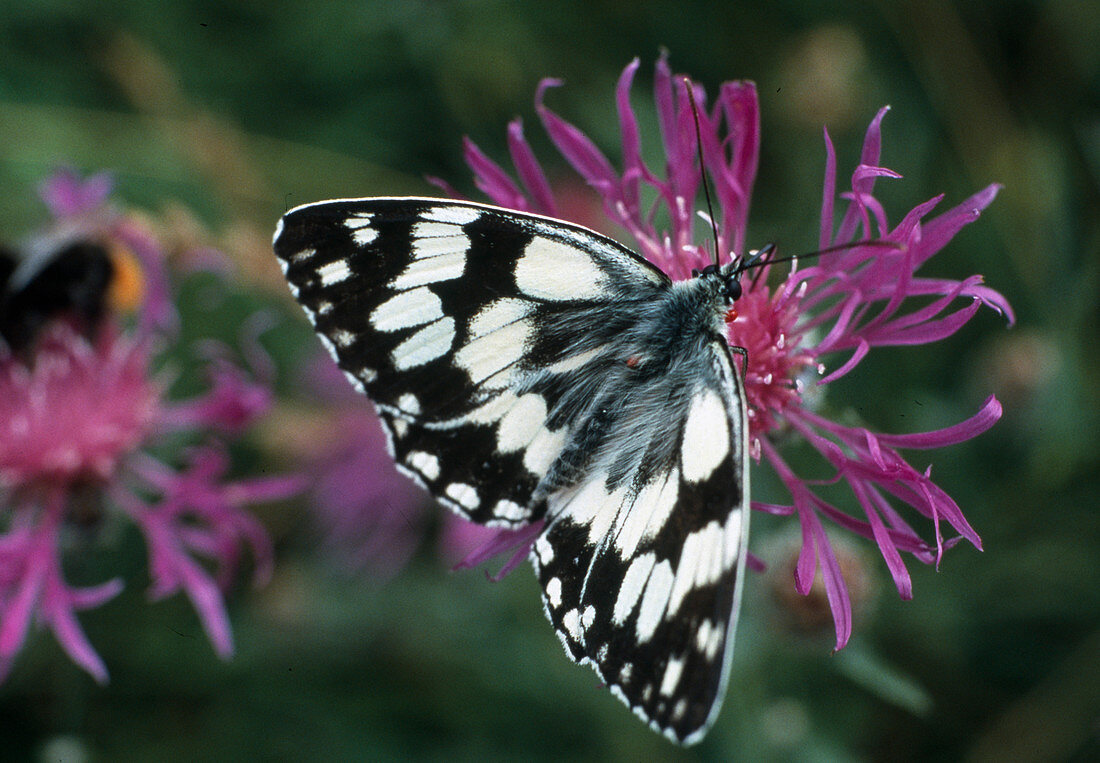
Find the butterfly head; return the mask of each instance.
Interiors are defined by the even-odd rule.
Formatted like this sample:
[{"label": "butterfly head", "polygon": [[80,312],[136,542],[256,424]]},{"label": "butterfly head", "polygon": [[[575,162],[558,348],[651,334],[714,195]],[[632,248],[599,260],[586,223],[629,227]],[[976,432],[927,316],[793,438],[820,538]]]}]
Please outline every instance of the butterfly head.
[{"label": "butterfly head", "polygon": [[712,264],[707,266],[700,271],[693,271],[693,275],[702,279],[711,280],[716,283],[718,292],[725,301],[727,305],[731,305],[742,296],[743,292],[741,277],[748,270],[761,267],[771,261],[771,257],[775,250],[775,244],[768,244],[758,250],[751,252],[744,258],[726,264],[722,266]]},{"label": "butterfly head", "polygon": [[742,271],[738,268],[736,262],[723,266],[709,265],[700,271],[693,271],[693,275],[698,278],[712,283],[717,292],[724,300],[728,306],[741,297],[743,291],[740,281]]}]

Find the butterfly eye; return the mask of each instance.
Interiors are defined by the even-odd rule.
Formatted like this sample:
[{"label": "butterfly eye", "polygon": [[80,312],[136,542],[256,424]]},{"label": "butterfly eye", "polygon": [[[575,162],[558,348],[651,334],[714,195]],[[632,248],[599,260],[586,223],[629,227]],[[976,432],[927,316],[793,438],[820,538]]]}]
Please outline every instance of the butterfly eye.
[{"label": "butterfly eye", "polygon": [[732,303],[741,297],[743,292],[738,275],[732,275],[725,281],[725,295],[728,301]]}]

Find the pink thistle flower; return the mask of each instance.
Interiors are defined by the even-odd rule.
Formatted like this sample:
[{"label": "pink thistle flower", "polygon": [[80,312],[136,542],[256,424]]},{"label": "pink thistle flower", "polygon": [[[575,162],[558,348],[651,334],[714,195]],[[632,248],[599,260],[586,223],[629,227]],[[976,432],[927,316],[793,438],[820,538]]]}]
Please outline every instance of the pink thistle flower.
[{"label": "pink thistle flower", "polygon": [[[326,553],[344,570],[361,574],[375,582],[385,582],[405,567],[430,530],[429,504],[423,492],[408,477],[400,473],[389,454],[385,434],[373,406],[351,387],[327,352],[309,366],[304,383],[315,397],[326,403],[336,415],[327,427],[327,439],[309,470],[317,476],[311,494],[312,515]],[[437,539],[437,555],[444,563],[464,569],[499,553],[499,531],[470,522],[449,512],[442,517]],[[524,558],[525,550],[501,574],[511,569]],[[487,540],[495,550],[481,556]]]},{"label": "pink thistle flower", "polygon": [[[900,178],[899,174],[880,165],[882,108],[868,127],[859,164],[851,175],[851,190],[839,194],[848,203],[838,227],[833,223],[837,194],[836,159],[828,131],[819,246],[854,244],[789,272],[777,285],[769,285],[769,265],[745,279],[729,334],[731,345],[747,348],[745,377],[752,455],[774,469],[791,496],[790,504],[753,503],[753,509],[798,517],[803,542],[794,577],[796,591],[806,596],[820,571],[834,619],[837,650],[846,645],[851,633],[851,604],[845,580],[821,518],[876,542],[902,599],[912,598],[912,586],[902,553],[926,563],[939,562],[944,550],[964,538],[979,549],[982,543],[956,503],[923,472],[911,467],[897,449],[931,449],[965,441],[987,430],[1001,417],[1001,404],[992,396],[970,419],[943,430],[890,436],[833,422],[813,410],[807,384],[825,385],[851,372],[874,346],[929,344],[955,333],[985,304],[1014,321],[1010,304],[975,275],[960,281],[917,277],[916,271],[991,203],[1000,187],[991,185],[946,212],[931,216],[940,195],[914,208],[893,227],[873,190],[877,178]],[[713,262],[711,225],[696,226],[702,178],[699,145],[719,219],[715,221],[720,256],[745,256],[747,221],[760,144],[759,105],[752,82],[724,82],[709,108],[703,88],[673,76],[664,57],[657,62],[654,93],[665,158],[663,174],[643,162],[639,124],[629,98],[638,60],[626,67],[615,88],[624,166],[618,171],[587,136],[550,110],[543,101],[548,90],[562,83],[548,78],[536,90],[536,110],[548,135],[567,162],[599,196],[606,218],[627,232],[640,253],[677,280]],[[508,125],[508,147],[519,183],[468,140],[463,151],[478,188],[499,205],[559,217],[565,208],[555,195],[517,120]],[[829,481],[810,481],[798,475],[781,455],[777,434],[797,431],[835,470]],[[817,485],[842,481],[850,488],[859,511],[852,514],[820,498]],[[932,521],[933,541],[925,541],[898,509],[903,506]],[[701,141],[697,141],[691,101],[697,105]],[[894,243],[896,248],[854,243],[871,239]],[[826,375],[825,358],[839,360]],[[946,525],[959,535],[945,539]]]},{"label": "pink thistle flower", "polygon": [[326,353],[310,365],[304,382],[316,396],[328,403],[337,413],[331,425],[332,431],[310,470],[316,475],[311,497],[312,515],[327,553],[343,568],[382,581],[389,579],[405,566],[420,543],[427,523],[425,500],[420,490],[406,477],[400,474],[388,452],[385,434],[372,406],[351,388],[334,362]]},{"label": "pink thistle flower", "polygon": [[[211,440],[184,453],[182,469],[143,450],[181,432],[234,434],[268,407],[271,395],[223,358],[213,359],[210,391],[191,400],[168,403],[166,385],[152,373],[154,348],[165,344],[162,329],[175,324],[167,275],[158,243],[141,225],[105,205],[111,181],[103,174],[82,183],[73,173],[61,173],[44,183],[43,196],[59,219],[34,242],[90,240],[110,251],[119,246],[138,260],[147,288],[137,306],[136,327],[123,330],[119,316],[110,308],[82,331],[64,314],[45,324],[29,344],[15,354],[0,341],[0,502],[3,530],[0,534],[0,681],[9,671],[34,619],[49,628],[73,661],[101,683],[107,681],[107,669],[81,629],[75,612],[104,604],[124,588],[120,578],[87,589],[67,586],[62,571],[66,523],[83,521],[80,508],[90,491],[106,509],[127,515],[143,533],[148,549],[152,599],[182,591],[189,596],[219,657],[232,654],[232,638],[222,592],[231,582],[244,550],[251,549],[258,584],[270,577],[272,552],[265,530],[247,509],[249,504],[280,499],[300,491],[304,481],[295,475],[231,481],[226,478],[228,466],[221,444]],[[200,559],[213,563],[213,576]]]}]

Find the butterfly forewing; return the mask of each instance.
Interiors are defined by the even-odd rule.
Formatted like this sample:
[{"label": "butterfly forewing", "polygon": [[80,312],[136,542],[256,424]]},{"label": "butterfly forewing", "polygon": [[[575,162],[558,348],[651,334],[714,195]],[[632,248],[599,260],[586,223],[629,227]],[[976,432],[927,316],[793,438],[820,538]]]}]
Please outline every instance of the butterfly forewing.
[{"label": "butterfly forewing", "polygon": [[724,306],[703,280],[674,284],[652,265],[610,239],[568,223],[479,204],[414,198],[327,201],[296,208],[283,217],[273,243],[293,291],[343,371],[376,405],[389,432],[396,461],[447,506],[477,523],[518,526],[543,518],[547,524],[532,553],[548,615],[573,659],[592,664],[617,695],[653,727],[680,742],[696,741],[712,720],[723,691],[745,556],[748,518],[744,396],[717,318]]},{"label": "butterfly forewing", "polygon": [[[377,404],[392,438],[396,458],[446,504],[477,522],[521,523],[532,519],[531,495],[544,469],[568,435],[568,421],[554,420],[550,428],[540,425],[550,412],[548,400],[522,387],[534,368],[566,367],[579,348],[571,336],[583,328],[568,318],[583,304],[596,309],[611,300],[644,297],[668,284],[665,276],[614,242],[579,228],[481,206],[424,199],[369,199],[317,203],[294,209],[284,217],[274,245],[292,288],[342,369]],[[545,377],[537,380],[552,393],[560,385]]]}]

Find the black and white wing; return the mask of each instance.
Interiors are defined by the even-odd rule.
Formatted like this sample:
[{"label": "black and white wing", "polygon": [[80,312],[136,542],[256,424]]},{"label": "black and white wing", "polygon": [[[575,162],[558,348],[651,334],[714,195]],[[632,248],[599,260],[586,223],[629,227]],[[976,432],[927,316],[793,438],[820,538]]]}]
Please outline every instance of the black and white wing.
[{"label": "black and white wing", "polygon": [[616,472],[614,457],[605,459],[584,481],[552,498],[547,529],[537,541],[532,553],[548,615],[572,659],[592,665],[612,691],[652,727],[677,742],[688,744],[700,740],[715,718],[724,695],[741,592],[747,546],[749,516],[746,423],[741,384],[724,341],[714,340],[703,350],[698,363],[687,370],[683,397],[669,405],[670,431],[646,445],[645,454],[626,473]]},{"label": "black and white wing", "polygon": [[577,226],[485,205],[419,198],[375,198],[319,202],[295,208],[282,217],[273,245],[294,294],[348,378],[375,403],[388,430],[397,463],[450,508],[478,523],[516,527],[540,517],[545,504],[532,495],[570,436],[570,414],[555,402],[571,393],[570,370],[593,354],[630,321],[629,304],[649,301],[670,283],[664,274],[616,242]]},{"label": "black and white wing", "polygon": [[701,279],[674,285],[662,272],[612,240],[568,223],[477,204],[436,200],[383,198],[322,202],[293,209],[281,221],[273,243],[292,289],[340,366],[377,407],[389,432],[396,461],[449,507],[479,524],[520,526],[542,518],[547,523],[532,552],[548,615],[573,660],[592,664],[614,693],[654,728],[677,742],[697,742],[712,722],[723,695],[745,560],[748,524],[745,402],[721,328],[722,303]]}]

